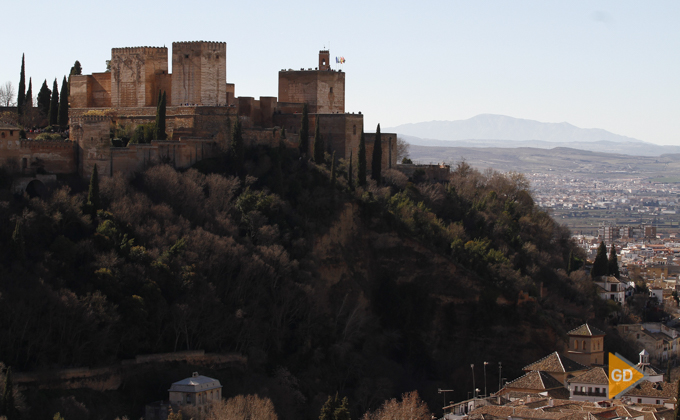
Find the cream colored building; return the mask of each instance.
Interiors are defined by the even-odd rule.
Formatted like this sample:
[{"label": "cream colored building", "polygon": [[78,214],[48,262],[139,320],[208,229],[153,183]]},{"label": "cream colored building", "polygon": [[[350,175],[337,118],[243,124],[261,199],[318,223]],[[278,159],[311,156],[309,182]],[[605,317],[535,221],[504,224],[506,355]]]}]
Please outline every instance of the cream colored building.
[{"label": "cream colored building", "polygon": [[210,403],[221,399],[221,391],[222,387],[219,380],[200,375],[195,371],[190,378],[187,378],[172,384],[169,390],[169,402],[174,407],[191,406],[200,408]]}]

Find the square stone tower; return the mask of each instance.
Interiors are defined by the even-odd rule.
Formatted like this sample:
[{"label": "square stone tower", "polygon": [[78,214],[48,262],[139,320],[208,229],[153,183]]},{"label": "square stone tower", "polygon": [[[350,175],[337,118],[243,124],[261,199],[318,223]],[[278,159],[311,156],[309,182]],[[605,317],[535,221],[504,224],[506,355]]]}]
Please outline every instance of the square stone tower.
[{"label": "square stone tower", "polygon": [[168,75],[168,50],[164,47],[134,47],[130,48],[113,48],[111,58],[111,107],[133,107],[156,106],[158,91],[163,88],[161,80]]},{"label": "square stone tower", "polygon": [[290,70],[283,70],[279,72],[279,87],[278,102],[283,103],[308,103],[310,113],[329,114],[343,114],[345,110],[345,73],[330,69],[330,55],[328,50],[322,50],[319,54],[319,67],[314,70],[310,69]]},{"label": "square stone tower", "polygon": [[586,366],[600,366],[605,364],[603,342],[605,334],[604,332],[586,323],[573,330],[568,332],[569,339],[567,357],[574,361]]},{"label": "square stone tower", "polygon": [[212,106],[225,105],[227,101],[226,90],[226,42],[209,42],[199,41],[197,42],[174,42],[172,49],[172,105],[191,104],[203,106]]}]

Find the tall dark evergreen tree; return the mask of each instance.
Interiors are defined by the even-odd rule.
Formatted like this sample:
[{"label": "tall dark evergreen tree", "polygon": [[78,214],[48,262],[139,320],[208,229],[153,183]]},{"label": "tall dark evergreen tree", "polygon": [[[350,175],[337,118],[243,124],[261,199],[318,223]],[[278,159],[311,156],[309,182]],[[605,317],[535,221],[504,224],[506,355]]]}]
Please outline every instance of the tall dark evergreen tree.
[{"label": "tall dark evergreen tree", "polygon": [[348,188],[352,191],[354,190],[353,181],[353,164],[352,159],[353,161],[353,155],[351,150],[350,149],[349,168],[348,166],[347,178]]},{"label": "tall dark evergreen tree", "polygon": [[166,129],[166,93],[164,92],[160,96],[157,108],[156,118],[154,128],[154,138],[158,140],[164,140],[167,138]]},{"label": "tall dark evergreen tree", "polygon": [[616,248],[614,244],[611,244],[611,250],[608,261],[608,274],[612,276],[615,276],[617,279],[620,278],[620,274],[618,265],[618,261],[616,252]]},{"label": "tall dark evergreen tree", "polygon": [[335,412],[338,407],[339,403],[337,393],[335,397],[329,396],[327,400],[322,407],[320,414],[319,420],[335,420]]},{"label": "tall dark evergreen tree", "polygon": [[73,67],[71,69],[69,75],[80,75],[82,74],[82,70],[81,63],[77,60],[76,60]]},{"label": "tall dark evergreen tree", "polygon": [[25,83],[25,56],[26,55],[22,54],[22,61],[20,74],[20,78],[18,90],[17,105],[18,114],[23,115],[24,106],[25,100],[25,92],[26,88]]},{"label": "tall dark evergreen tree", "polygon": [[591,273],[591,277],[594,278],[608,275],[608,262],[606,244],[602,241],[598,249],[597,254],[595,259]]},{"label": "tall dark evergreen tree", "polygon": [[314,162],[321,165],[324,161],[324,144],[322,136],[320,133],[320,128],[319,117],[317,113],[315,124],[315,129],[313,149],[313,154]]},{"label": "tall dark evergreen tree", "polygon": [[240,175],[242,171],[245,158],[245,150],[243,137],[242,130],[242,126],[239,118],[237,116],[232,132],[232,139],[230,147],[230,151],[232,158],[232,160],[235,166],[236,172]]},{"label": "tall dark evergreen tree", "polygon": [[25,257],[25,242],[23,234],[23,230],[21,222],[17,220],[11,239],[12,239],[12,244],[16,258],[23,261]]},{"label": "tall dark evergreen tree", "polygon": [[308,143],[309,137],[309,124],[308,107],[307,103],[304,103],[303,106],[301,124],[299,135],[299,148],[301,156],[306,156],[308,152],[309,147]]},{"label": "tall dark evergreen tree", "polygon": [[58,111],[58,124],[63,130],[67,127],[69,123],[69,105],[68,101],[69,95],[69,86],[66,77],[64,76],[62,83],[60,95],[60,99]]},{"label": "tall dark evergreen tree", "polygon": [[59,97],[59,93],[58,86],[56,78],[53,84],[51,102],[50,100],[49,117],[49,125],[54,126],[58,125],[58,119]]},{"label": "tall dark evergreen tree", "polygon": [[32,80],[32,78],[29,78],[29,83],[25,98],[24,107],[24,115],[29,116],[31,115],[31,113],[33,106]]},{"label": "tall dark evergreen tree", "polygon": [[335,188],[336,180],[335,158],[335,150],[332,155],[331,162],[331,188]]},{"label": "tall dark evergreen tree", "polygon": [[381,175],[382,153],[382,149],[380,127],[379,123],[376,130],[373,152],[372,157],[371,178],[375,180],[379,185],[381,182]]},{"label": "tall dark evergreen tree", "polygon": [[102,208],[100,199],[98,177],[98,168],[95,162],[90,180],[88,192],[87,203],[88,208],[93,216]]},{"label": "tall dark evergreen tree", "polygon": [[45,80],[38,94],[37,99],[38,107],[39,111],[43,117],[47,117],[49,112],[51,96],[51,90],[49,89]]},{"label": "tall dark evergreen tree", "polygon": [[366,187],[367,167],[365,141],[363,127],[360,135],[359,147],[358,152],[358,166],[357,185],[361,187]]}]

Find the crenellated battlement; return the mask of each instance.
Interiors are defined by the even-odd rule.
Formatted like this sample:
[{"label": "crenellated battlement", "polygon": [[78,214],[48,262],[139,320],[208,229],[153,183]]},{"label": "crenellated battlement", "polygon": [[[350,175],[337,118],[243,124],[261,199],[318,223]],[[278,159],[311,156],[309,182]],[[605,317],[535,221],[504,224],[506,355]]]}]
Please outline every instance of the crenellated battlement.
[{"label": "crenellated battlement", "polygon": [[21,141],[21,148],[29,149],[33,150],[35,149],[56,148],[63,149],[74,148],[76,144],[75,142],[68,140],[31,140],[27,139]]},{"label": "crenellated battlement", "polygon": [[141,54],[162,53],[167,53],[168,50],[167,47],[158,47],[142,46],[140,47],[132,47],[112,48],[112,55],[117,54]]},{"label": "crenellated battlement", "polygon": [[111,117],[110,116],[100,115],[81,115],[83,116],[75,117],[74,120],[77,120],[81,122],[95,122],[110,121]]}]

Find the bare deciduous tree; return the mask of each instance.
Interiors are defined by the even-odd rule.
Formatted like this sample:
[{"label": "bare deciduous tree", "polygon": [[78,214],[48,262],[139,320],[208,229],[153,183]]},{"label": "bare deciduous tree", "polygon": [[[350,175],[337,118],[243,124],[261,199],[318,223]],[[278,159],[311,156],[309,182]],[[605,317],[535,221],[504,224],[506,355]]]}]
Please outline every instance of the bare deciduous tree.
[{"label": "bare deciduous tree", "polygon": [[9,107],[16,106],[16,92],[14,87],[11,81],[7,81],[4,85],[0,86],[0,106]]},{"label": "bare deciduous tree", "polygon": [[387,401],[377,410],[373,412],[366,412],[361,420],[396,420],[400,419],[421,420],[430,420],[432,415],[429,410],[426,403],[422,401],[416,391],[403,394],[401,401],[394,399]]},{"label": "bare deciduous tree", "polygon": [[239,395],[225,401],[223,400],[214,402],[211,407],[209,413],[205,416],[205,420],[244,420],[248,419],[269,420],[279,420],[272,402],[269,398],[263,398],[256,395]]},{"label": "bare deciduous tree", "polygon": [[409,157],[409,152],[410,144],[403,139],[402,137],[397,137],[396,147],[397,149],[397,163],[401,163],[403,159],[408,159]]}]

